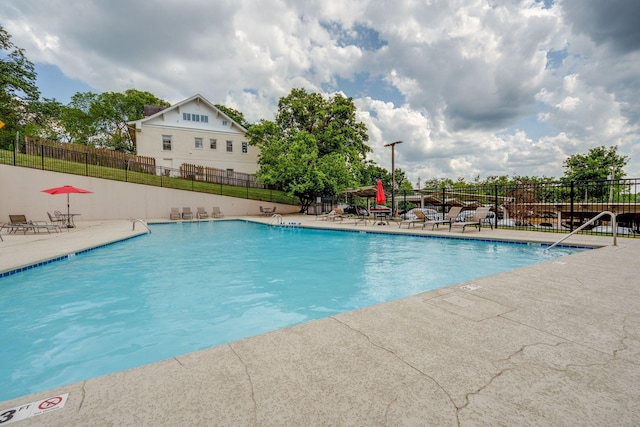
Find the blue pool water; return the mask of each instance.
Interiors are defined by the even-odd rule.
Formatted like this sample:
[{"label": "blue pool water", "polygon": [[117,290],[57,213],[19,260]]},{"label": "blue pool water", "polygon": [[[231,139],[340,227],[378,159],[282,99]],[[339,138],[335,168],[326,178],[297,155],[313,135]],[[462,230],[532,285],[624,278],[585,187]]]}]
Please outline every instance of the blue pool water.
[{"label": "blue pool water", "polygon": [[0,338],[3,348],[0,354],[0,401],[26,394],[149,363],[307,321],[407,296],[572,253],[579,249],[561,248],[546,253],[541,246],[404,236],[274,227],[236,221],[152,225],[153,233],[124,241],[0,279]]}]

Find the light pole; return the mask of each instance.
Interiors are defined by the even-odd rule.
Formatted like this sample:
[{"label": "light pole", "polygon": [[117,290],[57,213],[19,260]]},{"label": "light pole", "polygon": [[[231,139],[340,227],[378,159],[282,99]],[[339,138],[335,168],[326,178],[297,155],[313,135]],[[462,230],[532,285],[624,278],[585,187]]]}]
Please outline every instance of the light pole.
[{"label": "light pole", "polygon": [[394,166],[395,160],[394,161],[395,155],[395,145],[398,144],[402,143],[402,141],[398,141],[391,143],[383,145],[386,147],[391,146],[392,150],[392,187],[391,191],[392,199],[392,216],[395,216],[396,212],[395,211],[395,202],[394,198],[395,192],[395,164]]}]

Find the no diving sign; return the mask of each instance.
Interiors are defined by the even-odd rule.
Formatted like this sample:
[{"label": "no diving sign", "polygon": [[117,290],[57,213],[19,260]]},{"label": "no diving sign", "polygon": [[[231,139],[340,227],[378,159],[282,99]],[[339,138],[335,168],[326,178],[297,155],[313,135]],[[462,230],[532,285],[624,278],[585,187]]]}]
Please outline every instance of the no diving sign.
[{"label": "no diving sign", "polygon": [[40,415],[46,412],[62,409],[68,397],[68,393],[54,396],[41,400],[25,404],[5,410],[0,410],[0,425],[5,425],[28,418],[32,416]]}]

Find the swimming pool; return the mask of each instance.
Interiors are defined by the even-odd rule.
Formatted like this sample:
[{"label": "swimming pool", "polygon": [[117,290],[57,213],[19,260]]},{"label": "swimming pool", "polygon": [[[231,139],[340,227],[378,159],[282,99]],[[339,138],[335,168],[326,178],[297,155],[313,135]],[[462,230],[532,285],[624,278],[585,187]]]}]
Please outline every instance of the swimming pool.
[{"label": "swimming pool", "polygon": [[152,225],[152,234],[124,241],[0,279],[0,340],[4,343],[0,358],[0,401],[6,399],[157,361],[265,332],[429,290],[576,252],[566,248],[545,252],[543,246],[350,232],[273,227],[239,221],[220,221]]}]

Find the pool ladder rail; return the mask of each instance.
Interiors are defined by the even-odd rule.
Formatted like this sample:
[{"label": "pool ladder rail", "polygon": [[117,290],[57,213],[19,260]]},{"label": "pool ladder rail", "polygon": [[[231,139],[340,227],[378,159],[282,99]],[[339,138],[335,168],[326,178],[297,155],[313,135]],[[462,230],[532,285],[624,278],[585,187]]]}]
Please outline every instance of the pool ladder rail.
[{"label": "pool ladder rail", "polygon": [[132,231],[136,231],[135,230],[136,223],[139,223],[143,225],[147,230],[148,234],[151,234],[151,231],[147,224],[141,219],[133,219],[132,222]]},{"label": "pool ladder rail", "polygon": [[611,218],[612,228],[613,242],[613,246],[617,246],[617,232],[616,213],[609,211],[603,211],[567,235],[563,237],[551,245],[546,248],[545,251],[551,249],[557,245],[588,226],[604,215],[609,215]]},{"label": "pool ladder rail", "polygon": [[288,222],[285,222],[280,214],[274,214],[269,220],[268,224],[271,225],[277,225],[283,227],[296,227],[301,226],[302,222],[296,222],[292,221]]}]

